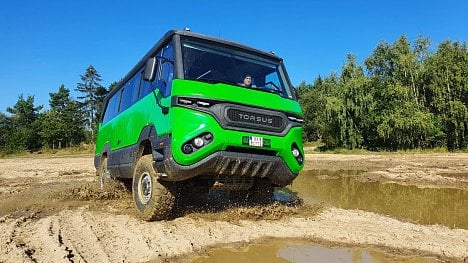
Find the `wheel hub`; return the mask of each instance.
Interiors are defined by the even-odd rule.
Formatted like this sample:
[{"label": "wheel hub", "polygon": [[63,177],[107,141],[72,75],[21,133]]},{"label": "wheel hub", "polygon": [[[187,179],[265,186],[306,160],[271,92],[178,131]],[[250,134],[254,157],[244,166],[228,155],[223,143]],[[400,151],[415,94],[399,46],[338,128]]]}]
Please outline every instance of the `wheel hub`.
[{"label": "wheel hub", "polygon": [[139,197],[143,204],[147,204],[151,198],[152,190],[152,183],[150,175],[148,173],[144,173],[141,177],[139,183]]}]

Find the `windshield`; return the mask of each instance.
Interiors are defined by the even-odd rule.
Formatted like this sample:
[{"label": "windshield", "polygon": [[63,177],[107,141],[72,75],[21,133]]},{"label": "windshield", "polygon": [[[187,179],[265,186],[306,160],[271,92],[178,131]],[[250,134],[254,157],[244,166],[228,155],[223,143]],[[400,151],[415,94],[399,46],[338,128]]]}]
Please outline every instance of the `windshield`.
[{"label": "windshield", "polygon": [[191,40],[184,40],[182,46],[183,52],[184,74],[184,78],[187,79],[212,83],[223,83],[269,92],[274,93],[287,98],[293,98],[291,90],[286,80],[284,71],[279,61],[267,59],[260,56],[224,46],[218,46],[202,42]]}]

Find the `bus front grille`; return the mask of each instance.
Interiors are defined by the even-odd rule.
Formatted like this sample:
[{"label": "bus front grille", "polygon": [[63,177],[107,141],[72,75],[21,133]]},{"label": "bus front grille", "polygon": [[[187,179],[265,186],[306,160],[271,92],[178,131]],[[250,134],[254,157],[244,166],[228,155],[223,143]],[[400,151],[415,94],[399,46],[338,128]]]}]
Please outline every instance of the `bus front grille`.
[{"label": "bus front grille", "polygon": [[275,130],[281,130],[285,127],[283,117],[277,115],[271,114],[264,114],[256,112],[249,111],[233,108],[229,108],[227,111],[227,117],[229,121],[230,121],[232,125],[241,126],[250,126],[268,130],[272,129]]}]

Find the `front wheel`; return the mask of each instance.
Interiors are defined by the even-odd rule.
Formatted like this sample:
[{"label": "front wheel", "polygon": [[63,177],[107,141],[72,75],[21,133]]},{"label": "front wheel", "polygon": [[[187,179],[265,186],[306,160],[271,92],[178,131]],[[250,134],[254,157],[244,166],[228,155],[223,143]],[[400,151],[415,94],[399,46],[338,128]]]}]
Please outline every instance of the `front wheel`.
[{"label": "front wheel", "polygon": [[153,163],[152,155],[143,155],[137,162],[134,173],[132,186],[133,198],[140,216],[142,218],[147,221],[167,219],[174,208],[177,190],[174,186],[167,182],[160,181],[157,176],[157,172],[153,167],[152,163]]}]

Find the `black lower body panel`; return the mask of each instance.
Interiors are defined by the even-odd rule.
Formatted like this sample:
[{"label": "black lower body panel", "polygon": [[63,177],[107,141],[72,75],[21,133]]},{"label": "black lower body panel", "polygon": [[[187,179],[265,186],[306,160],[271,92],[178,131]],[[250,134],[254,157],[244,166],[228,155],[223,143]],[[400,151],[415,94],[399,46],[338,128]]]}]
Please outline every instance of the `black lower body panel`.
[{"label": "black lower body panel", "polygon": [[221,175],[230,176],[268,178],[275,184],[279,186],[284,186],[290,184],[297,176],[297,174],[292,173],[285,163],[280,157],[274,156],[267,156],[255,154],[233,152],[223,151],[219,151],[207,157],[195,164],[187,166],[178,164],[172,157],[166,158],[163,162],[155,163],[155,167],[161,172],[166,173],[160,178],[169,181],[183,181],[198,176],[209,176],[216,177]]}]

